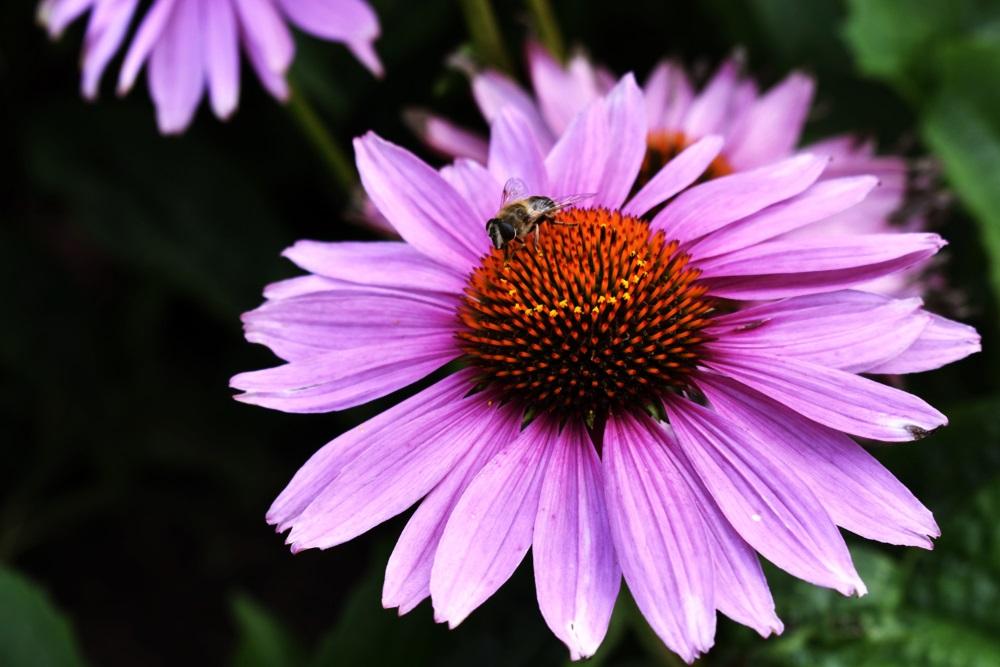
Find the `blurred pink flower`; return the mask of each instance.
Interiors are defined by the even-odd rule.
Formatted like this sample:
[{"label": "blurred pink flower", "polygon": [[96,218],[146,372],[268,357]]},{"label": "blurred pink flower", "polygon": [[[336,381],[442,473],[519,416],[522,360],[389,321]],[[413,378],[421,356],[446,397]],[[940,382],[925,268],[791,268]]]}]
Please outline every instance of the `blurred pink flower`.
[{"label": "blurred pink flower", "polygon": [[[690,663],[713,644],[717,610],[765,636],[783,631],[757,553],[801,579],[851,595],[866,592],[837,526],[883,542],[928,548],[939,530],[930,512],[890,473],[849,436],[896,442],[919,439],[947,422],[945,416],[917,397],[867,378],[861,373],[906,373],[934,369],[980,349],[976,330],[926,312],[919,299],[893,299],[852,288],[928,260],[944,243],[936,234],[851,232],[803,239],[788,234],[860,206],[878,183],[869,175],[826,177],[829,157],[804,153],[697,184],[725,145],[720,135],[702,135],[633,191],[647,148],[649,101],[629,74],[604,95],[597,95],[557,134],[518,107],[505,106],[493,118],[486,165],[464,158],[437,171],[409,152],[370,133],[354,142],[364,190],[404,241],[322,243],[302,240],[284,253],[309,274],[268,286],[265,303],[244,316],[246,338],[269,347],[285,364],[233,377],[238,400],[290,413],[343,410],[402,389],[457,360],[465,366],[322,447],[297,473],[266,514],[295,550],[341,545],[419,502],[388,561],[382,604],[407,612],[430,596],[437,621],[456,626],[503,585],[531,548],[538,605],[547,624],[576,660],[594,654],[605,635],[622,577],[651,627],[669,648]],[[489,242],[483,223],[496,215],[504,181],[523,179],[529,192],[558,198],[592,192],[583,205],[556,214],[568,226],[542,225],[538,252],[521,245],[508,261]]]},{"label": "blurred pink flower", "polygon": [[[239,56],[241,45],[266,90],[284,102],[290,93],[284,76],[294,57],[295,44],[286,22],[320,38],[344,43],[373,73],[381,74],[381,66],[372,44],[379,34],[378,18],[364,0],[155,0],[139,23],[125,56],[118,80],[118,94],[127,94],[148,59],[147,77],[162,134],[181,133],[188,127],[207,87],[213,111],[221,119],[227,119],[237,108],[240,87]],[[39,20],[56,39],[67,26],[86,11],[90,11],[82,58],[82,94],[88,99],[96,99],[102,74],[126,38],[140,0],[43,0],[38,9]]]}]

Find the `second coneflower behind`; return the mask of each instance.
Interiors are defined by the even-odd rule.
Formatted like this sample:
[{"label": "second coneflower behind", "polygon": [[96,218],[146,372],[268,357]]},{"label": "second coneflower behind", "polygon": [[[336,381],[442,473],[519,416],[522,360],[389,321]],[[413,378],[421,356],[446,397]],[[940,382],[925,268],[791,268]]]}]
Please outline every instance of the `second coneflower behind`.
[{"label": "second coneflower behind", "polygon": [[[713,644],[717,610],[765,636],[782,630],[757,554],[801,579],[851,595],[866,592],[837,526],[871,539],[928,548],[939,531],[930,512],[851,436],[897,443],[923,438],[948,422],[945,416],[917,397],[861,375],[933,369],[978,350],[976,331],[926,312],[919,299],[896,299],[851,288],[920,265],[944,245],[934,233],[855,234],[798,239],[788,233],[858,207],[877,184],[873,176],[823,178],[829,158],[806,153],[695,184],[719,157],[724,141],[710,134],[683,148],[636,191],[650,130],[643,93],[629,74],[546,140],[528,115],[506,107],[493,120],[487,167],[466,159],[436,171],[407,151],[370,134],[356,140],[357,165],[367,194],[404,241],[322,243],[303,240],[285,254],[310,274],[272,285],[262,306],[244,316],[247,339],[269,346],[285,364],[233,377],[238,400],[288,412],[338,411],[396,391],[457,360],[461,368],[321,448],[297,473],[266,515],[296,550],[340,545],[418,503],[388,562],[382,604],[407,612],[430,596],[436,619],[455,627],[506,582],[531,548],[538,604],[546,623],[576,659],[594,654],[606,633],[622,576],[644,617],[666,645],[689,663]],[[538,228],[537,248],[513,239],[514,252],[492,248],[485,227],[500,206],[502,185],[510,178],[522,179],[528,192],[556,199],[587,194]]]}]

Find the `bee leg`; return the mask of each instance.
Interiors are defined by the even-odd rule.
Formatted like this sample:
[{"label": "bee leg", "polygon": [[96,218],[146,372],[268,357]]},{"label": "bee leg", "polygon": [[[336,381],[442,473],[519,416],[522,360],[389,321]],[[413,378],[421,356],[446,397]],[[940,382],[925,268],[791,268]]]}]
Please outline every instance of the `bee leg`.
[{"label": "bee leg", "polygon": [[512,243],[506,243],[504,246],[504,266],[508,265],[514,249]]},{"label": "bee leg", "polygon": [[540,230],[540,226],[536,225],[533,231],[532,235],[533,247],[537,256],[542,256],[542,252],[539,244]]}]

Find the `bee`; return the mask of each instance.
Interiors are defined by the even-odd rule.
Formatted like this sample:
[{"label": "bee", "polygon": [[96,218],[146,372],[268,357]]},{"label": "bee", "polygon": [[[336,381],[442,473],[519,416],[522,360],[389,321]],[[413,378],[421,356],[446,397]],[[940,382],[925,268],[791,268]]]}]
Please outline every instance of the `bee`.
[{"label": "bee", "polygon": [[501,206],[495,216],[486,222],[486,231],[494,247],[505,251],[505,261],[509,260],[513,250],[511,243],[516,239],[523,245],[527,245],[527,238],[531,236],[535,252],[540,254],[538,242],[541,224],[548,222],[555,225],[572,226],[576,224],[556,221],[552,215],[558,211],[584,199],[594,196],[593,194],[574,195],[557,200],[541,195],[528,195],[524,182],[517,178],[511,178],[505,184],[502,195]]}]

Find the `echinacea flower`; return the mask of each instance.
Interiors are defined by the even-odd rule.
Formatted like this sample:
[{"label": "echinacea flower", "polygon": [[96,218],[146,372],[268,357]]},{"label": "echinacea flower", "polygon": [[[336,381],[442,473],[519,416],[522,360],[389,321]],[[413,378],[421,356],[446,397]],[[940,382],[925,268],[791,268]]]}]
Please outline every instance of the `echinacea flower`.
[{"label": "echinacea flower", "polygon": [[[928,260],[944,243],[935,233],[859,234],[807,239],[784,238],[791,231],[858,206],[877,184],[871,175],[821,179],[829,160],[808,153],[696,184],[724,146],[721,137],[705,136],[667,162],[636,194],[630,194],[646,150],[646,100],[630,74],[604,96],[593,100],[546,149],[531,119],[512,107],[499,112],[492,125],[487,166],[461,159],[437,172],[406,150],[369,133],[355,141],[358,170],[368,195],[405,241],[296,243],[285,254],[310,274],[268,286],[264,305],[244,316],[247,339],[270,347],[286,364],[233,377],[241,401],[292,413],[342,410],[401,389],[458,360],[461,368],[321,448],[297,473],[266,514],[295,551],[343,544],[419,502],[388,561],[382,604],[405,613],[430,596],[436,620],[455,626],[499,589],[531,549],[539,609],[545,621],[575,659],[593,655],[604,637],[623,576],[644,617],[667,646],[689,662],[713,645],[717,610],[765,636],[782,630],[757,553],[798,578],[851,595],[865,592],[838,527],[884,542],[929,548],[939,531],[930,512],[850,436],[893,442],[920,439],[947,423],[945,416],[917,397],[861,375],[933,369],[980,349],[975,330],[924,311],[921,302],[856,291],[851,287]],[[483,224],[497,212],[504,181],[520,177],[535,195],[593,195],[555,215],[563,225],[542,224],[538,251],[521,245],[505,263],[503,251],[490,247]]]},{"label": "echinacea flower", "polygon": [[[239,62],[241,45],[266,90],[283,102],[290,95],[285,75],[294,57],[295,43],[286,21],[315,37],[344,43],[365,66],[378,75],[382,68],[372,45],[379,34],[378,18],[364,0],[155,0],[139,23],[125,56],[118,80],[118,93],[124,95],[131,89],[143,66],[148,63],[148,85],[157,110],[158,127],[166,135],[185,131],[207,88],[215,116],[226,120],[238,105],[240,82]],[[127,36],[140,0],[41,0],[37,17],[53,38],[58,38],[70,23],[90,10],[82,57],[82,94],[88,99],[96,99],[103,72]]]},{"label": "echinacea flower", "polygon": [[[724,61],[700,91],[696,90],[684,68],[675,62],[661,62],[649,74],[644,84],[648,128],[646,155],[633,187],[635,192],[672,157],[708,134],[724,138],[722,150],[703,175],[704,180],[761,166],[790,156],[800,148],[801,134],[814,97],[815,83],[811,77],[796,71],[762,94],[753,80],[743,74],[739,58]],[[491,69],[471,73],[473,95],[485,119],[491,123],[503,107],[514,106],[529,120],[545,151],[549,149],[579,111],[612,88],[615,80],[609,72],[578,52],[564,66],[539,44],[529,42],[525,51],[533,90],[528,92],[508,76]],[[806,146],[801,150],[831,158],[822,178],[869,174],[878,177],[881,186],[849,211],[795,231],[799,236],[918,231],[926,224],[920,213],[911,213],[898,221],[908,194],[908,182],[913,170],[902,157],[876,155],[874,142],[844,134]],[[434,114],[410,114],[410,124],[429,146],[448,157],[469,157],[484,163],[488,158],[486,142],[477,134]],[[921,291],[919,277],[911,272],[897,272],[863,288],[895,296],[918,296]]]}]

